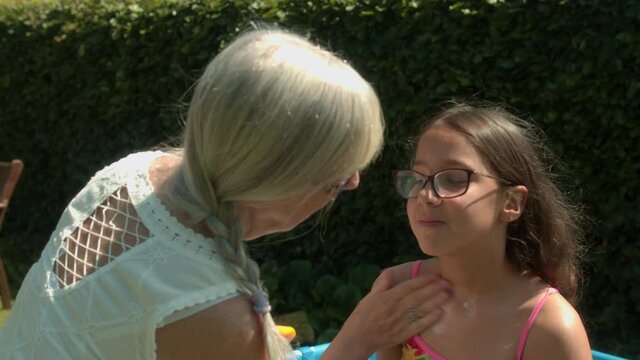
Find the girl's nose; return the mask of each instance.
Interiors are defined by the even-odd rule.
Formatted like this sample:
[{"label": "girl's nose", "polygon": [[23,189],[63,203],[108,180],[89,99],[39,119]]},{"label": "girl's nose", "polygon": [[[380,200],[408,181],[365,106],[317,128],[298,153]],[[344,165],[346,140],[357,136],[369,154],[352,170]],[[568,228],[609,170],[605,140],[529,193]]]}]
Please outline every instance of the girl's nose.
[{"label": "girl's nose", "polygon": [[428,205],[432,205],[436,206],[441,203],[441,199],[436,192],[431,183],[427,183],[418,193],[417,197],[421,203]]}]

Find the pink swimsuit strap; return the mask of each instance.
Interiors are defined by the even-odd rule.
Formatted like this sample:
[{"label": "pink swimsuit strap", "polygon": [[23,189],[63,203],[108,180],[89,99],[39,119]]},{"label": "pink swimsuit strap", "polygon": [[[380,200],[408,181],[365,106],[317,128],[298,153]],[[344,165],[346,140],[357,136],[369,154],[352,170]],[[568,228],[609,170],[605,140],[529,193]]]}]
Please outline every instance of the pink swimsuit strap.
[{"label": "pink swimsuit strap", "polygon": [[[431,359],[436,360],[446,360],[446,358],[430,347],[420,334],[418,334],[413,336],[407,341],[409,345],[415,348],[425,354],[429,355]],[[422,261],[418,260],[412,264],[411,273],[411,278],[415,278],[419,275]]]},{"label": "pink swimsuit strap", "polygon": [[420,260],[416,261],[412,264],[411,274],[411,277],[412,279],[417,277],[419,274],[421,266],[422,261]]},{"label": "pink swimsuit strap", "polygon": [[[560,292],[553,287],[549,287],[542,297],[537,302],[520,334],[516,359],[521,360],[524,349],[529,332],[535,320],[547,299],[549,295]],[[427,344],[421,336],[416,335],[411,338],[409,342],[421,348],[421,350],[432,356],[435,360],[446,359],[441,355],[439,354]],[[411,273],[411,278],[415,278],[419,275],[422,261],[418,260],[412,264]]]},{"label": "pink swimsuit strap", "polygon": [[538,301],[531,313],[527,321],[520,334],[517,352],[516,360],[521,360],[524,349],[529,332],[535,320],[547,299],[549,295],[560,292],[555,288],[549,287],[543,295]]}]

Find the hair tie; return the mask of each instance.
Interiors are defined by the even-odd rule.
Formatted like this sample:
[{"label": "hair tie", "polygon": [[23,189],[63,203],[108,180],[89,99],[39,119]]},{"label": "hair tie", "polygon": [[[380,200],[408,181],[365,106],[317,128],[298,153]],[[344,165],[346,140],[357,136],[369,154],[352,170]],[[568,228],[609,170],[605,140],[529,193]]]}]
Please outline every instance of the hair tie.
[{"label": "hair tie", "polygon": [[268,295],[265,291],[257,290],[252,294],[253,308],[256,313],[261,314],[265,314],[271,311],[271,307],[268,299]]},{"label": "hair tie", "polygon": [[214,215],[208,215],[205,220],[208,226],[216,235],[221,236],[225,238],[228,238],[228,231],[226,226]]}]

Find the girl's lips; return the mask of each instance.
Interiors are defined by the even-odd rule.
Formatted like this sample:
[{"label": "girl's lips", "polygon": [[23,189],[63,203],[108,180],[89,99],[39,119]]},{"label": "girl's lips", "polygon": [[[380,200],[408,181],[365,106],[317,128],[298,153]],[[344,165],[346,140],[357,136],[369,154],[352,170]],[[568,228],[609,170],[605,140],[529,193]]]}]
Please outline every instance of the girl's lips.
[{"label": "girl's lips", "polygon": [[445,223],[444,221],[434,220],[419,220],[419,224],[422,226],[429,227],[436,227],[444,225]]}]

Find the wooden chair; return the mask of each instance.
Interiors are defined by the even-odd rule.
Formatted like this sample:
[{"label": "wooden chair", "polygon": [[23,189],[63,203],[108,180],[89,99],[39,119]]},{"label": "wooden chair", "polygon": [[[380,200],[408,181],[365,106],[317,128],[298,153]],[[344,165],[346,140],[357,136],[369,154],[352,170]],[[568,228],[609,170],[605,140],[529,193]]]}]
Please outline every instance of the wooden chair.
[{"label": "wooden chair", "polygon": [[[21,175],[23,168],[23,162],[20,160],[14,160],[10,162],[0,162],[0,231],[7,211],[11,197]],[[1,257],[0,258],[0,294],[2,297],[2,304],[5,309],[11,309],[11,294],[5,269]]]}]

